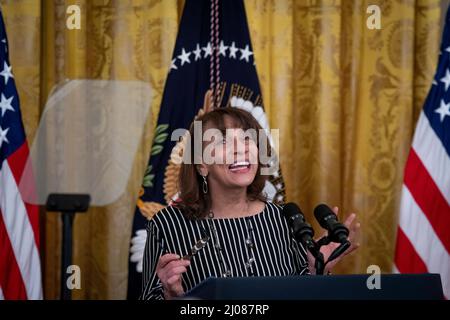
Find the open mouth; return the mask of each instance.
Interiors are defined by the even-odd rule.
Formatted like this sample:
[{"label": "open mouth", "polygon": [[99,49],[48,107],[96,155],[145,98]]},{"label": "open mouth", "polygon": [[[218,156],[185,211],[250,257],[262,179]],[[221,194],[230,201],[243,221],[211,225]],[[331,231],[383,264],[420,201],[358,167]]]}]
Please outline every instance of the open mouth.
[{"label": "open mouth", "polygon": [[250,163],[246,161],[241,161],[243,162],[236,162],[232,164],[229,166],[229,170],[233,172],[247,172],[250,168]]}]

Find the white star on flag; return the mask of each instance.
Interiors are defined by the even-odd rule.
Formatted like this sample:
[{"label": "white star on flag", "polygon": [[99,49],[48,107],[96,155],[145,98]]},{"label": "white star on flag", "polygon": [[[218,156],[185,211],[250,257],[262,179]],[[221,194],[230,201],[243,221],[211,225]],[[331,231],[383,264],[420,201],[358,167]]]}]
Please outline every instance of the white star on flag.
[{"label": "white star on flag", "polygon": [[236,53],[239,49],[236,47],[235,46],[235,42],[232,42],[231,46],[229,48],[229,53],[230,51],[229,56],[231,58],[235,58],[236,60],[237,56],[236,58]]},{"label": "white star on flag", "polygon": [[198,43],[197,44],[195,51],[194,49],[193,52],[195,55],[195,61],[198,61],[196,60],[201,59],[201,49]]},{"label": "white star on flag", "polygon": [[221,40],[219,49],[220,53],[218,53],[226,57],[226,51],[228,48],[228,46],[225,46],[223,40],[222,42]]},{"label": "white star on flag", "polygon": [[442,123],[446,116],[450,116],[450,102],[446,104],[444,100],[442,99],[440,103],[440,107],[435,110],[435,114],[436,113],[440,114],[440,120]]},{"label": "white star on flag", "polygon": [[212,54],[212,50],[210,42],[209,44],[208,42],[207,46],[202,48],[203,51],[204,49],[204,58],[208,57],[207,56]]},{"label": "white star on flag", "polygon": [[12,67],[7,65],[6,60],[4,63],[4,67],[3,71],[0,72],[0,76],[3,76],[5,79],[5,85],[7,85],[9,78],[14,78],[11,72],[12,68]]},{"label": "white star on flag", "polygon": [[183,66],[186,61],[186,63],[190,63],[189,55],[190,57],[191,53],[192,52],[186,52],[184,48],[182,48],[182,54],[180,55],[178,55],[178,57],[181,61],[181,66]]},{"label": "white star on flag", "polygon": [[446,73],[444,77],[439,80],[444,83],[445,83],[445,91],[447,91],[450,85],[450,72],[448,68],[446,71]]},{"label": "white star on flag", "polygon": [[249,49],[249,45],[245,45],[247,46],[243,49],[238,49],[241,51],[241,55],[240,60],[246,59],[245,60],[247,61],[245,62],[249,62],[249,58],[252,54],[253,56],[253,51],[252,53]]},{"label": "white star on flag", "polygon": [[13,107],[11,105],[12,99],[13,101],[14,96],[11,96],[11,97],[7,99],[4,95],[2,92],[1,97],[0,106],[2,118],[7,110],[14,111],[15,111]]},{"label": "white star on flag", "polygon": [[448,47],[447,47],[445,51],[449,52],[450,54],[450,46]]},{"label": "white star on flag", "polygon": [[9,131],[9,128],[6,128],[4,131],[0,126],[0,149],[3,143],[4,142],[9,143],[9,142],[6,136],[8,131]]},{"label": "white star on flag", "polygon": [[178,69],[175,63],[176,61],[176,59],[173,59],[171,63],[171,65],[170,69],[174,69],[177,70]]}]

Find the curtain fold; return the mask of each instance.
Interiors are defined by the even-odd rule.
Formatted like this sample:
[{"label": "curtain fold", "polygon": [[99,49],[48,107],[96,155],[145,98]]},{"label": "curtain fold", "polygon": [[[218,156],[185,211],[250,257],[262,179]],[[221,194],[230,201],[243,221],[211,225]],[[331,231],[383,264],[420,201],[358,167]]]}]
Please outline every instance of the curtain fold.
[{"label": "curtain fold", "polygon": [[[341,219],[351,212],[357,212],[362,225],[360,240],[361,248],[338,267],[337,273],[364,273],[369,265],[378,264],[383,272],[390,272],[394,248],[398,206],[404,166],[416,120],[431,83],[439,50],[442,3],[437,0],[340,1],[336,0],[244,0],[265,107],[272,128],[280,128],[280,159],[286,185],[287,200],[299,203],[311,222],[313,207],[321,202],[340,207]],[[74,230],[73,263],[81,267],[82,289],[73,291],[74,299],[124,299],[126,295],[129,242],[135,203],[147,162],[153,132],[184,2],[180,0],[131,0],[125,1],[101,0],[0,0],[9,38],[11,61],[19,92],[28,141],[32,143],[43,108],[52,88],[68,79],[137,80],[150,82],[154,92],[151,110],[126,192],[115,204],[102,208],[93,208],[86,214],[77,214]],[[59,214],[43,212],[45,235],[44,260],[45,298],[52,299],[59,298],[60,230]],[[67,30],[66,25],[66,7],[71,4],[80,5],[82,17],[81,30]],[[381,10],[381,30],[371,30],[366,27],[367,6],[378,3]]]}]

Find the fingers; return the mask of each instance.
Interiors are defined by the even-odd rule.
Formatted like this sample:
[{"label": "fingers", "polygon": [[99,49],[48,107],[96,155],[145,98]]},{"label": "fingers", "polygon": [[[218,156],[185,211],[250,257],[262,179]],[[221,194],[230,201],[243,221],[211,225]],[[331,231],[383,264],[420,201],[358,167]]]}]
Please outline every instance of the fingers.
[{"label": "fingers", "polygon": [[174,276],[179,276],[183,273],[187,271],[187,268],[184,266],[177,266],[168,270],[166,274],[165,275],[166,278],[169,279],[173,277]]},{"label": "fingers", "polygon": [[352,243],[350,247],[345,251],[343,255],[347,255],[353,252],[357,249],[359,248],[360,244],[358,243],[354,244]]},{"label": "fingers", "polygon": [[[351,241],[353,245],[353,243],[358,240],[357,239],[359,234],[360,227],[361,229],[361,224],[358,222],[354,223],[354,219],[353,219],[348,227],[350,232],[349,233],[349,241]],[[359,246],[359,242],[355,243]]]},{"label": "fingers", "polygon": [[173,276],[167,280],[165,284],[163,284],[164,290],[164,295],[166,299],[172,299],[172,298],[181,296],[185,293],[181,284],[181,275],[175,275]]},{"label": "fingers", "polygon": [[183,288],[181,284],[181,275],[185,272],[187,272],[187,268],[190,264],[190,260],[180,259],[180,256],[175,254],[166,254],[161,256],[158,262],[156,270],[157,275],[168,294],[168,296],[177,296],[183,294]]},{"label": "fingers", "polygon": [[339,209],[336,205],[335,207],[333,207],[332,211],[333,209],[333,211],[336,215],[337,217],[338,215]]},{"label": "fingers", "polygon": [[181,280],[181,276],[180,274],[176,274],[169,278],[168,279],[166,283],[170,286],[174,286],[175,285]]},{"label": "fingers", "polygon": [[324,258],[327,259],[328,259],[329,255],[331,255],[332,252],[340,246],[340,243],[332,242],[331,242],[327,245],[325,245],[320,248],[320,251],[324,254]]},{"label": "fingers", "polygon": [[354,221],[355,221],[356,215],[355,213],[351,213],[347,218],[344,223],[345,226],[350,229],[351,226]]},{"label": "fingers", "polygon": [[167,254],[160,257],[158,265],[156,268],[156,272],[160,271],[159,272],[159,273],[165,275],[173,271],[174,270],[178,270],[179,267],[183,267],[185,268],[191,264],[190,260],[180,259],[180,256],[175,254],[171,254],[170,253],[171,257],[165,257],[170,254]]},{"label": "fingers", "polygon": [[351,214],[346,221],[346,224],[350,231],[349,233],[348,240],[350,241],[351,245],[344,253],[344,255],[347,255],[353,252],[360,247],[360,243],[357,240],[357,238],[358,232],[361,226],[359,222],[354,223],[356,216],[355,214]]},{"label": "fingers", "polygon": [[159,267],[160,269],[164,268],[167,264],[173,261],[181,259],[180,258],[180,256],[176,254],[166,254],[161,256],[158,262],[157,268]]},{"label": "fingers", "polygon": [[361,226],[362,225],[358,222],[356,223],[352,226],[348,229],[350,229],[350,233],[352,233],[354,237],[359,231]]}]

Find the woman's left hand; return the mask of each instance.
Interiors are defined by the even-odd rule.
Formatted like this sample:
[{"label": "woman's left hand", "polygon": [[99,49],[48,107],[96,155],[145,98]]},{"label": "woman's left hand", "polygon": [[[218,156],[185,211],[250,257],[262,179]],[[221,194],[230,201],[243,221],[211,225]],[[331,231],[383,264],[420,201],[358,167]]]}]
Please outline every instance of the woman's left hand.
[{"label": "woman's left hand", "polygon": [[[349,234],[348,239],[350,241],[351,245],[342,255],[330,262],[326,264],[324,270],[324,274],[326,274],[345,256],[349,254],[358,248],[360,244],[356,242],[356,237],[359,231],[360,227],[360,223],[356,221],[356,213],[351,213],[345,221],[344,224],[349,230]],[[332,253],[340,244],[332,242],[327,245],[322,246],[320,250],[324,257],[324,261],[326,262]],[[315,274],[315,258],[308,250],[308,258],[309,268],[311,273]],[[336,215],[338,215],[339,208],[334,206],[333,210]]]}]

